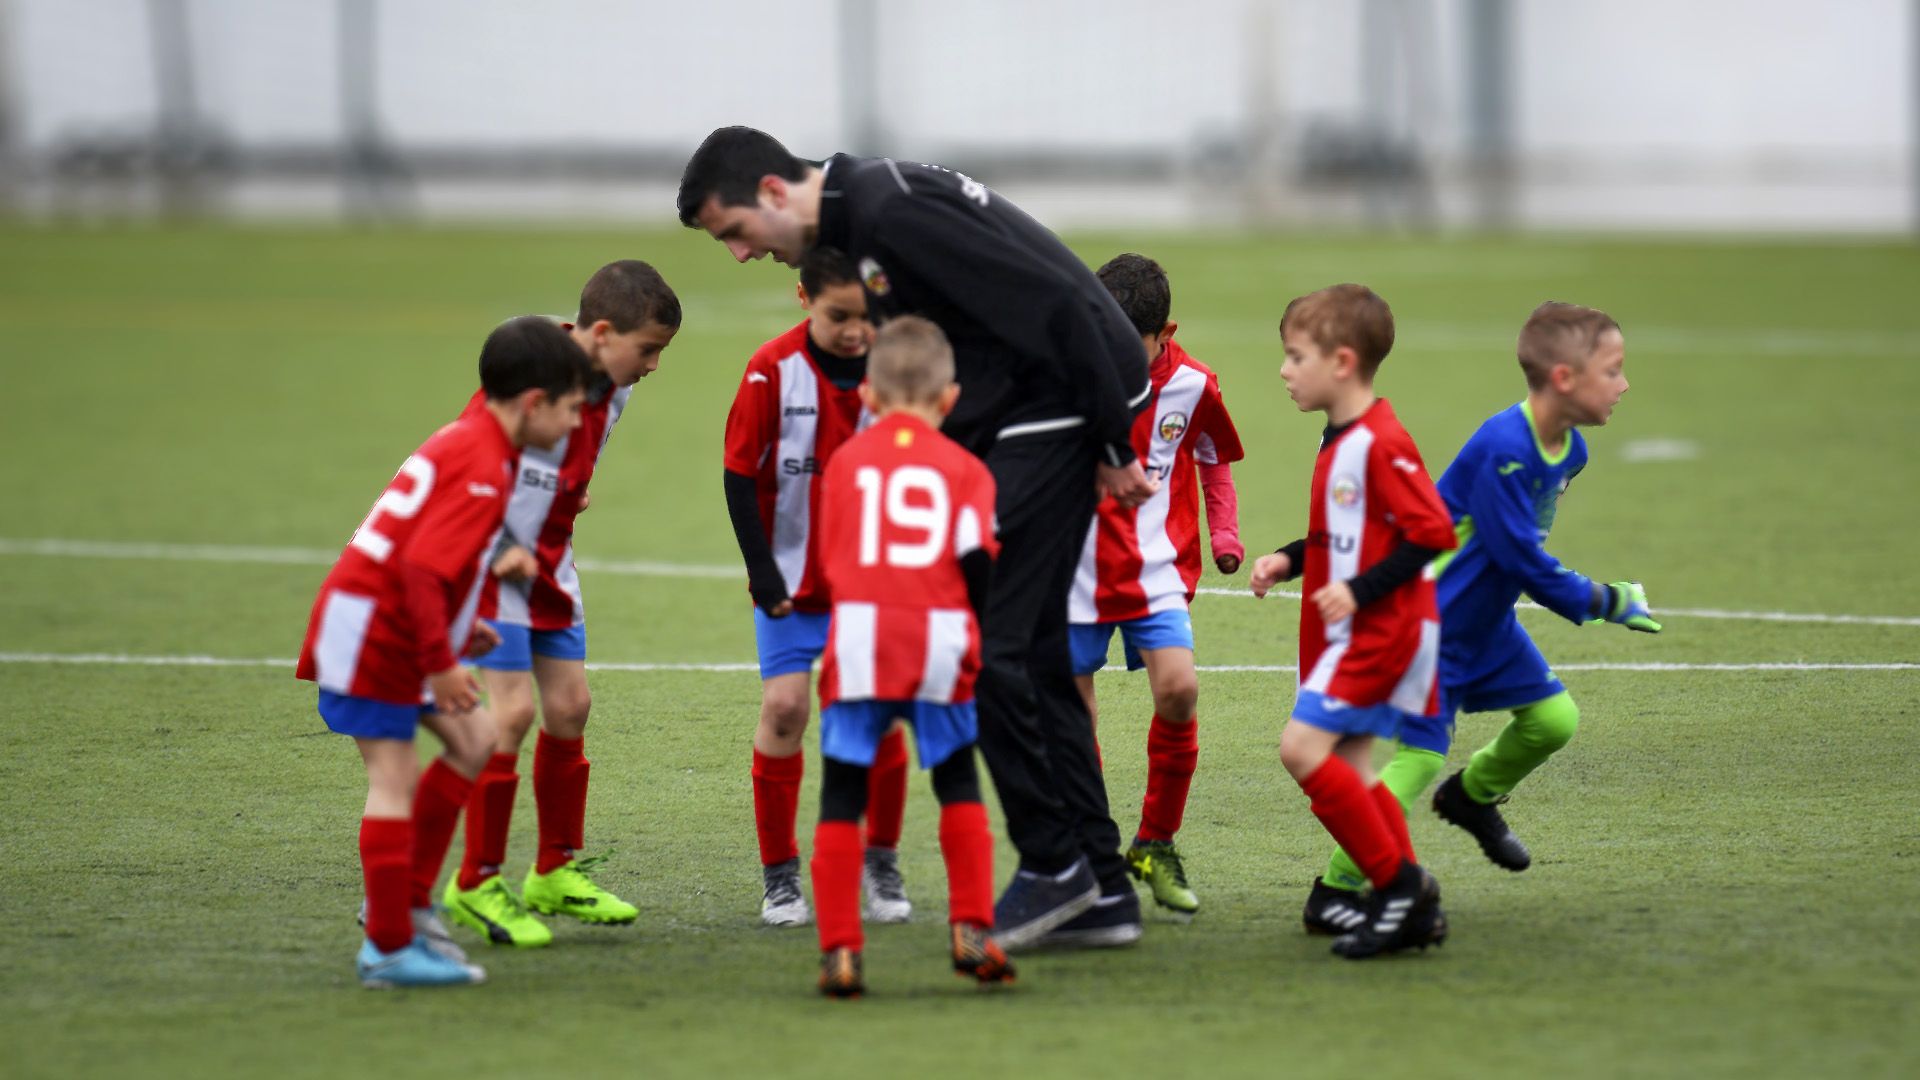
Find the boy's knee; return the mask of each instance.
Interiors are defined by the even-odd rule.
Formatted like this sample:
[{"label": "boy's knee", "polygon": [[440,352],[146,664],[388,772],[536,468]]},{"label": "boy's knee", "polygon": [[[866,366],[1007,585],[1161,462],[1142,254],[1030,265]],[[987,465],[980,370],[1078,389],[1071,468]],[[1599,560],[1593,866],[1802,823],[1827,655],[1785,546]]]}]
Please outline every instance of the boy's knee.
[{"label": "boy's knee", "polygon": [[1569,694],[1563,693],[1518,711],[1516,715],[1525,726],[1529,741],[1545,749],[1558,750],[1572,740],[1577,729],[1580,712]]},{"label": "boy's knee", "polygon": [[1154,694],[1156,714],[1165,720],[1176,723],[1190,722],[1194,719],[1197,703],[1198,691],[1197,678],[1183,678],[1170,681],[1167,685],[1155,689]]},{"label": "boy's knee", "polygon": [[591,708],[591,695],[584,684],[576,688],[568,688],[553,694],[542,696],[543,727],[554,737],[566,739],[576,739],[582,736]]},{"label": "boy's knee", "polygon": [[798,695],[769,694],[763,702],[759,733],[764,737],[782,743],[797,743],[806,729],[809,716],[809,704],[804,692]]}]

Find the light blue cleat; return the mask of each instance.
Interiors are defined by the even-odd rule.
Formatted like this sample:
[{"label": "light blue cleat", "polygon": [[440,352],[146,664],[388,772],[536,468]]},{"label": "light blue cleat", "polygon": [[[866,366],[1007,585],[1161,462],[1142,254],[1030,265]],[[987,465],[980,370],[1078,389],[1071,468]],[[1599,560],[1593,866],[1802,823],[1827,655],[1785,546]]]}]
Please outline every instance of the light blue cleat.
[{"label": "light blue cleat", "polygon": [[417,935],[406,947],[391,953],[383,953],[369,940],[365,941],[357,959],[358,974],[363,987],[377,989],[400,987],[469,985],[485,982],[485,971],[476,965],[458,962],[435,950],[425,934]]}]

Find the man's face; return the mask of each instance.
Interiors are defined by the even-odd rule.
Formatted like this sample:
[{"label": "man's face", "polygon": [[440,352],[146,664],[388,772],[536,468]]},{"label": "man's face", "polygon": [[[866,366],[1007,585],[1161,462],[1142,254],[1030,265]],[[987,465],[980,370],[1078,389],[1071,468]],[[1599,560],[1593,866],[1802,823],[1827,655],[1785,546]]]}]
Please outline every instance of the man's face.
[{"label": "man's face", "polygon": [[875,331],[868,316],[864,288],[856,282],[824,286],[817,296],[809,296],[803,288],[800,293],[802,306],[809,314],[809,334],[816,345],[832,355],[847,358],[863,357],[871,346]]},{"label": "man's face", "polygon": [[1570,385],[1564,393],[1573,407],[1576,424],[1588,426],[1603,426],[1609,421],[1612,411],[1629,387],[1624,371],[1624,338],[1618,331],[1609,331],[1600,337],[1594,351],[1582,366],[1570,369]]},{"label": "man's face", "polygon": [[1338,382],[1336,375],[1336,354],[1324,352],[1307,331],[1294,328],[1282,333],[1286,358],[1281,370],[1281,375],[1298,409],[1304,412],[1326,409],[1332,401]]},{"label": "man's face", "polygon": [[615,331],[610,321],[602,320],[584,329],[586,350],[596,369],[606,374],[616,387],[629,387],[657,369],[662,354],[677,332],[678,327],[669,327],[650,320],[634,330],[623,332]]},{"label": "man's face", "polygon": [[524,433],[526,445],[542,450],[550,450],[581,424],[586,394],[585,390],[573,390],[556,399],[538,391],[529,391],[526,407]]},{"label": "man's face", "polygon": [[762,179],[756,203],[750,206],[722,206],[717,196],[709,196],[697,215],[700,225],[716,239],[722,242],[738,262],[745,263],[770,254],[781,264],[797,269],[801,255],[808,243],[807,228],[794,211],[788,186],[782,178],[770,176]]}]

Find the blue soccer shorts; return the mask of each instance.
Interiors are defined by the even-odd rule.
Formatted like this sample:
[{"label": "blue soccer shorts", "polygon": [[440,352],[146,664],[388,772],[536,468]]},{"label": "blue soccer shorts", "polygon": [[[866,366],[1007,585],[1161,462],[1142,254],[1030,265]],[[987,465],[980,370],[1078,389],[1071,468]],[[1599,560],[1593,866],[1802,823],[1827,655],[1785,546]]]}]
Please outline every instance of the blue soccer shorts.
[{"label": "blue soccer shorts", "polygon": [[410,741],[415,738],[416,725],[420,717],[434,710],[429,705],[406,705],[341,694],[322,689],[319,693],[318,710],[330,730],[336,733],[361,738],[377,738]]},{"label": "blue soccer shorts", "polygon": [[473,662],[473,666],[489,670],[521,672],[531,671],[533,654],[561,660],[584,660],[586,656],[586,642],[584,624],[554,631],[533,630],[528,627],[486,620],[500,634],[501,644]]},{"label": "blue soccer shorts", "polygon": [[1297,692],[1291,718],[1323,731],[1344,736],[1372,736],[1389,739],[1399,736],[1408,717],[1405,712],[1387,703],[1365,706],[1356,706],[1317,691],[1301,688]]},{"label": "blue soccer shorts", "polygon": [[1105,667],[1113,634],[1116,629],[1121,633],[1127,671],[1141,670],[1145,666],[1139,650],[1178,647],[1193,651],[1194,643],[1190,613],[1184,607],[1156,613],[1133,620],[1087,624],[1072,624],[1069,629],[1074,675],[1090,675]]},{"label": "blue soccer shorts", "polygon": [[897,720],[906,720],[913,728],[920,768],[931,769],[977,741],[978,729],[976,703],[941,704],[911,700],[836,701],[822,711],[820,722],[821,755],[852,765],[872,766],[879,743]]},{"label": "blue soccer shorts", "polygon": [[1516,710],[1562,693],[1566,690],[1516,618],[1500,629],[1489,640],[1470,649],[1474,664],[1471,674],[1461,675],[1465,664],[1449,663],[1450,642],[1443,646],[1441,669],[1441,705],[1437,716],[1409,717],[1400,737],[1404,744],[1445,755],[1451,748],[1457,714]]},{"label": "blue soccer shorts", "polygon": [[766,679],[785,674],[809,671],[825,650],[831,621],[831,613],[807,613],[795,611],[782,618],[771,618],[757,606],[753,610],[756,644],[761,677]]}]

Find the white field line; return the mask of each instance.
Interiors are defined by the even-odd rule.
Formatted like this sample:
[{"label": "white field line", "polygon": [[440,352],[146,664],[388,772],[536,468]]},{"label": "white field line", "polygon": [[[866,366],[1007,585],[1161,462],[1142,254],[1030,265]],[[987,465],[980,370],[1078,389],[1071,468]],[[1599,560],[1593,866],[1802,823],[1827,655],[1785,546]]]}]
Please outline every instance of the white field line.
[{"label": "white field line", "polygon": [[[139,655],[99,653],[69,654],[32,652],[0,652],[0,663],[17,664],[294,668],[294,659],[213,657],[204,655]],[[1556,672],[1605,672],[1890,671],[1920,670],[1920,663],[1846,663],[1762,662],[1758,663],[1601,663],[1552,665]],[[717,664],[588,662],[589,671],[630,672],[712,672],[733,673],[758,672],[757,663],[721,663]],[[1294,673],[1294,665],[1220,665],[1197,667],[1196,671],[1214,673],[1250,672],[1263,673]],[[1125,674],[1118,668],[1105,668],[1102,673]]]},{"label": "white field line", "polygon": [[[132,543],[51,539],[0,539],[0,555],[28,555],[118,559],[148,559],[224,563],[330,565],[340,553],[324,549],[196,544]],[[1730,620],[1901,626],[1920,626],[1920,617],[1781,612],[1748,612],[1713,609],[1661,607],[1655,615]],[[739,580],[745,571],[735,566],[580,559],[575,564],[583,571],[620,575]],[[1248,590],[1206,587],[1195,590],[1200,595],[1252,598]],[[1299,601],[1300,592],[1275,588],[1269,596]],[[1540,606],[1524,602],[1517,607],[1537,610]]]}]

